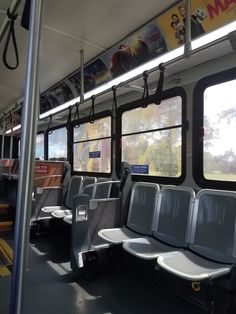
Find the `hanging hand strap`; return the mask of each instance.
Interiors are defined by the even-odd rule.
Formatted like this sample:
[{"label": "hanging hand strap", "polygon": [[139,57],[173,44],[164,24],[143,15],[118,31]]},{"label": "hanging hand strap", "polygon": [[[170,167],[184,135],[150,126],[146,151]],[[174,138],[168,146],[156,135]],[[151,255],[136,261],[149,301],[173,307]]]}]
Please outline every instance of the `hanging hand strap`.
[{"label": "hanging hand strap", "polygon": [[49,130],[52,126],[52,115],[50,115],[49,118],[50,118],[49,123],[47,128],[48,134],[52,134],[53,132],[51,129],[49,132]]},{"label": "hanging hand strap", "polygon": [[92,103],[89,115],[89,121],[92,125],[94,122],[95,108],[95,96],[93,96],[91,97]]},{"label": "hanging hand strap", "polygon": [[155,95],[156,95],[155,100],[155,104],[160,105],[160,104],[162,100],[163,87],[164,81],[164,69],[165,71],[164,65],[165,64],[161,63],[158,68],[159,68],[160,74],[158,83]]},{"label": "hanging hand strap", "polygon": [[148,75],[147,71],[144,71],[143,74],[144,86],[142,98],[143,106],[143,108],[146,108],[148,105],[149,92],[148,83]]},{"label": "hanging hand strap", "polygon": [[71,122],[72,109],[73,108],[69,107],[69,112],[67,120],[66,129],[68,130],[70,126]]},{"label": "hanging hand strap", "polygon": [[112,112],[112,118],[115,119],[117,115],[117,99],[116,92],[116,88],[114,85],[112,88],[113,93],[113,97]]},{"label": "hanging hand strap", "polygon": [[79,122],[73,127],[78,128],[80,127],[79,120],[80,120],[79,107],[80,103],[78,103],[80,102],[76,103],[76,109],[74,117],[74,122],[78,122],[77,121]]},{"label": "hanging hand strap", "polygon": [[[7,15],[10,21],[9,31],[7,37],[5,45],[3,52],[3,57],[2,55],[3,62],[6,67],[11,70],[13,70],[17,68],[19,64],[19,58],[18,51],[15,34],[14,25],[16,19],[18,14],[14,15],[10,13],[10,9],[8,7],[7,14]],[[16,64],[15,66],[11,66],[7,61],[7,55],[10,41],[11,35],[14,48],[16,60]]]}]

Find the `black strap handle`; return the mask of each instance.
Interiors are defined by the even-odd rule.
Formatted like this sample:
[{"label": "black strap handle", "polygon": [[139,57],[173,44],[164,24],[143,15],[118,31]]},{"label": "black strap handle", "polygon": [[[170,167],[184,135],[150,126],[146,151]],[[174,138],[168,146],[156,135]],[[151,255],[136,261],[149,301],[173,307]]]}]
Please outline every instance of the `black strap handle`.
[{"label": "black strap handle", "polygon": [[74,118],[74,122],[78,122],[77,121],[79,122],[73,127],[78,128],[80,127],[79,120],[80,120],[79,107],[80,103],[76,103],[76,108]]},{"label": "black strap handle", "polygon": [[73,108],[69,107],[69,112],[67,120],[66,129],[68,130],[70,126],[71,123],[72,109]]},{"label": "black strap handle", "polygon": [[165,71],[164,65],[165,64],[161,63],[158,68],[159,68],[160,74],[157,87],[156,90],[155,96],[156,94],[155,100],[155,104],[160,105],[160,104],[162,100],[163,87],[164,81],[164,69]]},{"label": "black strap handle", "polygon": [[94,122],[95,108],[95,96],[93,96],[91,97],[92,103],[89,115],[89,121],[92,125],[95,121]]},{"label": "black strap handle", "polygon": [[50,115],[49,118],[49,120],[50,118],[49,123],[47,128],[48,134],[52,134],[53,132],[51,129],[49,132],[49,130],[52,126],[52,115]]},{"label": "black strap handle", "polygon": [[[19,14],[14,15],[10,13],[10,8],[8,8],[7,11],[7,15],[10,21],[9,31],[7,37],[5,45],[3,52],[3,57],[2,55],[3,62],[6,67],[11,70],[15,70],[18,67],[19,63],[19,58],[18,51],[15,34],[14,25],[16,19],[18,15]],[[11,35],[14,48],[16,60],[16,65],[14,66],[10,65],[7,60],[7,55],[10,41]]]},{"label": "black strap handle", "polygon": [[143,74],[144,86],[142,98],[143,106],[143,108],[146,108],[148,105],[149,92],[148,83],[148,75],[147,71],[144,71]]},{"label": "black strap handle", "polygon": [[115,119],[117,115],[117,101],[116,88],[114,85],[112,88],[113,93],[113,97],[112,112],[112,118]]}]

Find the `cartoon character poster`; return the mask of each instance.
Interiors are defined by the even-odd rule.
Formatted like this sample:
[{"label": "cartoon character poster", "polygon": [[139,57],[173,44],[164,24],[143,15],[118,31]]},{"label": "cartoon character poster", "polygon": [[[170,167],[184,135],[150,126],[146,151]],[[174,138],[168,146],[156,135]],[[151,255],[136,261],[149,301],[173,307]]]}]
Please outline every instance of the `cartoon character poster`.
[{"label": "cartoon character poster", "polygon": [[[198,37],[214,30],[236,19],[236,0],[191,0],[191,36],[192,40]],[[166,40],[168,44],[168,50],[174,49],[181,45],[185,43],[185,22],[186,8],[183,0],[176,5],[171,8],[163,14],[156,19],[165,35]]]},{"label": "cartoon character poster", "polygon": [[163,35],[160,29],[155,20],[146,25],[146,26],[140,29],[132,35],[126,38],[113,47],[105,53],[100,57],[109,69],[112,77],[118,76],[134,68],[167,51],[167,46]]}]

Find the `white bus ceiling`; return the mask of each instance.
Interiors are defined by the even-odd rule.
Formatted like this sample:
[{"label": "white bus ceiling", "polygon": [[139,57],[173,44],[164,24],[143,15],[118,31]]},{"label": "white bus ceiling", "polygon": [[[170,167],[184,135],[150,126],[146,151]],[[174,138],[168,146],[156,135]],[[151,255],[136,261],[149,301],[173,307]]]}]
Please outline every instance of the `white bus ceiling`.
[{"label": "white bus ceiling", "polygon": [[[100,54],[142,25],[176,2],[172,0],[160,1],[150,0],[146,1],[140,0],[122,1],[108,0],[98,1],[92,0],[80,1],[76,0],[62,1],[51,0],[44,3],[43,27],[42,40],[40,91],[44,91],[80,67],[80,49],[84,50],[86,63]],[[19,67],[14,71],[8,70],[0,61],[0,112],[2,112],[23,96],[24,92],[25,63],[26,59],[27,43],[27,36],[28,32],[20,26],[20,19],[23,9],[24,1],[22,1],[18,11],[19,15],[15,24],[15,28],[20,61]],[[11,5],[11,1],[7,0],[0,0],[0,24],[1,26],[6,16],[7,8]],[[6,35],[0,45],[0,55],[2,56]],[[9,61],[15,62],[14,55],[9,54]],[[10,49],[12,54],[13,49]]]},{"label": "white bus ceiling", "polygon": [[[175,1],[156,1],[152,0],[144,1],[116,1],[112,0],[94,1],[78,1],[74,0],[64,1],[49,0],[44,3],[42,43],[40,66],[40,94],[51,87],[80,67],[80,50],[84,50],[85,64],[92,60],[141,26],[177,2]],[[195,81],[205,75],[232,67],[234,63],[234,53],[231,42],[227,40],[196,54],[192,57],[183,60],[167,68],[165,86],[182,85]],[[15,71],[8,70],[0,61],[0,113],[7,112],[22,99],[24,92],[25,65],[26,57],[28,32],[22,28],[20,24],[24,1],[22,1],[18,11],[18,18],[15,24],[15,29],[20,61],[19,67]],[[0,0],[0,26],[6,16],[6,11],[12,2],[8,0]],[[15,57],[13,53],[13,48],[10,43],[8,58],[11,64],[15,64]],[[106,95],[97,99],[96,103],[109,99],[112,95]],[[2,56],[6,34],[0,44],[0,56]],[[157,74],[149,75],[149,83],[157,80]],[[121,89],[117,95],[127,92],[131,89]],[[141,78],[137,83],[141,88],[143,84]],[[206,67],[204,62],[209,62]],[[127,101],[131,98],[127,96]]]}]

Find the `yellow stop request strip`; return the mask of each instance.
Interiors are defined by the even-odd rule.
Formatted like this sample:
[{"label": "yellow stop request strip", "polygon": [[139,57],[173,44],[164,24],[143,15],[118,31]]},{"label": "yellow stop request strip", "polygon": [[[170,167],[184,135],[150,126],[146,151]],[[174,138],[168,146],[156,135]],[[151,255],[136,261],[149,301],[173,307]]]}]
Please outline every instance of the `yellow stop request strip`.
[{"label": "yellow stop request strip", "polygon": [[5,276],[11,275],[12,264],[13,256],[13,252],[11,248],[4,239],[0,239],[0,277]]}]

